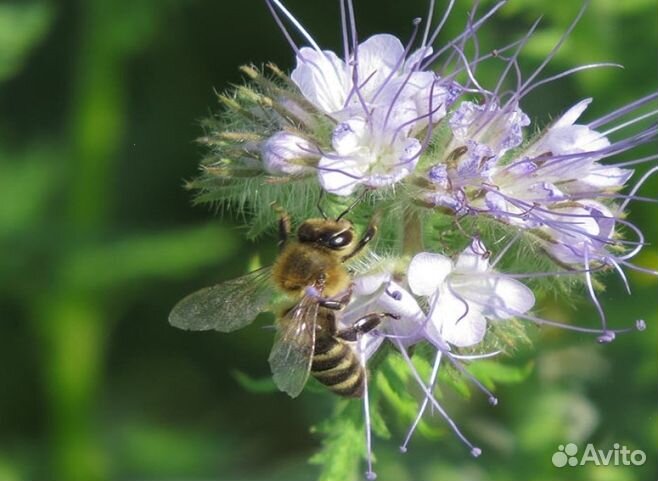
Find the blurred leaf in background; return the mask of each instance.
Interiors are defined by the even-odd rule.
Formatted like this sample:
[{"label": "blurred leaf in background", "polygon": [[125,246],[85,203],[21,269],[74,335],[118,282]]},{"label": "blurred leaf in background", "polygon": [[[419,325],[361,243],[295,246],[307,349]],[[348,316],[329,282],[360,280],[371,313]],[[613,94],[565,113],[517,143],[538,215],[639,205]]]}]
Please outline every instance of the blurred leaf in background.
[{"label": "blurred leaf in background", "polygon": [[47,2],[32,2],[30,3],[6,3],[0,5],[0,81],[10,78],[21,69],[32,48],[40,41],[47,32],[52,22],[54,8]]}]

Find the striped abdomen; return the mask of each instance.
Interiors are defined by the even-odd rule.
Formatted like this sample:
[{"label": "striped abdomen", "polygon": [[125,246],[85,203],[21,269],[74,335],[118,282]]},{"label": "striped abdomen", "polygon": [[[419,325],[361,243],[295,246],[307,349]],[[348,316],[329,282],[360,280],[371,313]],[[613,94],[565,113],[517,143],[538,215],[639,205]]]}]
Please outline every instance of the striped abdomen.
[{"label": "striped abdomen", "polygon": [[311,369],[311,375],[337,395],[348,397],[362,397],[364,392],[365,370],[354,351],[346,342],[331,336],[319,336],[316,340]]}]

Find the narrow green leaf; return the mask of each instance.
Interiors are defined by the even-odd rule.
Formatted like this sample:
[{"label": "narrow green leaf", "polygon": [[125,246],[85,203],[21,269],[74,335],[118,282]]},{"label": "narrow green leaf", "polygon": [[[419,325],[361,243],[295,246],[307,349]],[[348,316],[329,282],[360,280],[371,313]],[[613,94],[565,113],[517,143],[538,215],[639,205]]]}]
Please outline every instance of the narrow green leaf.
[{"label": "narrow green leaf", "polygon": [[112,243],[75,252],[67,259],[63,274],[63,281],[87,289],[112,287],[153,278],[177,278],[201,267],[216,263],[233,255],[237,247],[236,240],[226,229],[211,225],[165,233],[141,234]]},{"label": "narrow green leaf", "polygon": [[271,376],[260,378],[254,378],[239,370],[233,370],[231,373],[234,379],[246,390],[250,392],[259,394],[277,392],[278,390]]}]

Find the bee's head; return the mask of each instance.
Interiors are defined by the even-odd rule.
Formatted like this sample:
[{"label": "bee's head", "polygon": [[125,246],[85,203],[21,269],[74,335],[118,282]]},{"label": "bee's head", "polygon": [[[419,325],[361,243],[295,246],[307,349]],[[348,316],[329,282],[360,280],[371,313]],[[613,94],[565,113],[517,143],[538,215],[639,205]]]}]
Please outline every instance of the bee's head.
[{"label": "bee's head", "polygon": [[345,219],[308,219],[300,225],[297,231],[297,238],[299,242],[304,243],[315,244],[344,255],[350,252],[355,247],[356,243],[355,235],[352,223]]}]

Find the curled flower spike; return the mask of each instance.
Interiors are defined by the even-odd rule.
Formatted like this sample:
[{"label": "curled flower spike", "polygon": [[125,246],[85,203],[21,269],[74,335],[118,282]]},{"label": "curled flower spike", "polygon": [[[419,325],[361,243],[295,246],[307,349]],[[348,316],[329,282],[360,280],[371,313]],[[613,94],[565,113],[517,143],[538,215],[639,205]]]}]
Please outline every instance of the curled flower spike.
[{"label": "curled flower spike", "polygon": [[[278,228],[283,246],[288,238],[309,250],[307,264],[324,261],[342,272],[345,302],[325,298],[321,287],[334,270],[328,268],[321,281],[311,278],[301,291],[309,298],[330,302],[315,307],[336,323],[337,332],[356,331],[355,322],[376,312],[382,322],[346,342],[366,369],[363,411],[368,479],[375,479],[372,431],[383,422],[377,409],[391,387],[385,369],[395,369],[396,380],[416,387],[406,394],[415,413],[400,449],[406,451],[428,408],[435,409],[475,457],[482,452],[463,433],[435,396],[441,367],[451,366],[496,405],[497,396],[465,368],[465,363],[493,357],[522,338],[529,323],[593,335],[599,343],[610,343],[621,333],[645,330],[645,322],[638,319],[633,327],[617,329],[606,314],[599,295],[607,273],[614,270],[631,294],[627,269],[658,276],[658,271],[632,262],[648,243],[642,230],[627,217],[633,202],[658,202],[640,189],[657,170],[658,154],[633,154],[658,137],[658,93],[654,92],[597,118],[588,117],[592,98],[584,98],[541,119],[526,115],[524,99],[549,83],[592,68],[619,68],[604,62],[572,67],[549,77],[543,72],[585,11],[585,5],[536,70],[526,74],[520,60],[522,51],[540,26],[538,19],[521,39],[504,46],[481,45],[478,33],[505,1],[480,12],[478,1],[469,12],[463,32],[447,42],[437,42],[456,0],[448,1],[444,13],[435,18],[435,0],[429,0],[427,20],[415,19],[409,40],[403,41],[388,32],[360,38],[352,0],[339,0],[342,51],[334,52],[322,47],[280,0],[266,0],[266,4],[291,47],[295,65],[289,75],[275,66],[242,68],[249,82],[220,97],[225,113],[208,121],[202,141],[212,150],[202,165],[202,176],[190,185],[199,189],[201,200],[235,208],[251,220],[249,235],[256,236]],[[547,291],[559,292],[570,305],[582,297],[591,301],[601,325],[563,323],[540,317],[542,294]],[[420,375],[408,351],[419,344],[430,348],[431,373]],[[304,222],[319,226],[320,238],[313,242],[289,229]],[[489,86],[478,73],[484,63],[500,67],[500,76]],[[288,214],[278,217],[272,205],[280,205]],[[392,344],[399,355],[380,348]],[[645,166],[645,173],[638,177],[635,169]],[[418,348],[414,356],[428,355]]]}]

